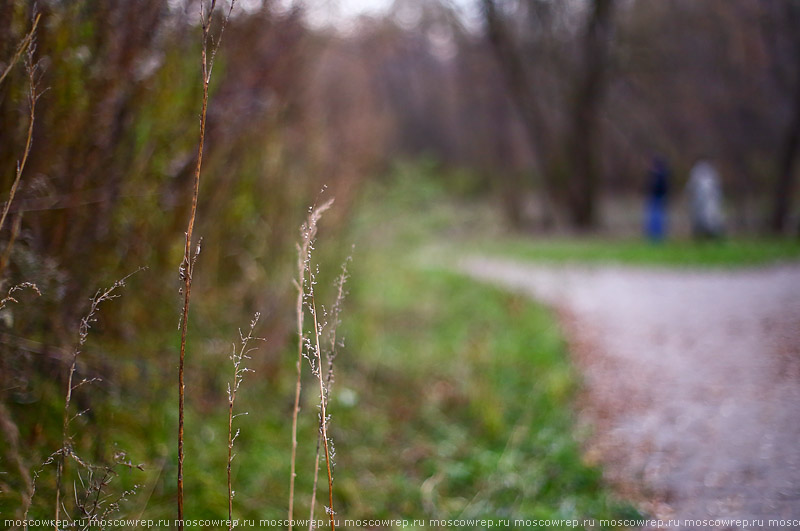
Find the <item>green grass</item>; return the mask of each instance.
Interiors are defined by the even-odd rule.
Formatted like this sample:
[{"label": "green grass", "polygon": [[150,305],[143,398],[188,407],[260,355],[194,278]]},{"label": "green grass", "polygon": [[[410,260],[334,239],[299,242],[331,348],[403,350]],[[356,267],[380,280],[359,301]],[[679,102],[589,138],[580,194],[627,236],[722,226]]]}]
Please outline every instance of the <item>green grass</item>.
[{"label": "green grass", "polygon": [[[509,232],[499,211],[487,201],[468,196],[456,199],[432,168],[407,163],[396,166],[392,183],[373,189],[373,195],[381,203],[368,220],[373,235],[382,235],[408,247],[427,247],[428,254],[441,261],[453,256],[468,254],[485,254],[557,264],[576,263],[679,267],[739,267],[758,266],[800,260],[800,238],[779,238],[733,237],[716,240],[695,240],[684,238],[670,238],[660,243],[654,243],[642,238],[623,238],[610,236],[582,237],[539,234],[522,235]],[[362,218],[371,214],[362,212]],[[402,226],[399,231],[394,225]]]},{"label": "green grass", "polygon": [[683,267],[728,267],[755,266],[800,260],[800,241],[793,239],[726,239],[715,241],[671,240],[657,244],[640,239],[568,238],[558,239],[508,237],[478,242],[465,242],[462,252],[481,253],[549,263],[580,263]]},{"label": "green grass", "polygon": [[[359,311],[347,320],[347,340],[358,349],[341,362],[356,380],[340,382],[357,396],[353,409],[338,416],[339,446],[345,471],[338,480],[352,487],[353,498],[339,495],[360,514],[414,518],[527,518],[548,519],[617,518],[634,514],[630,507],[613,499],[601,480],[600,470],[583,464],[576,439],[572,403],[577,386],[576,376],[568,362],[560,331],[551,313],[526,299],[493,289],[445,271],[404,266],[398,256],[359,257],[361,264],[354,273],[353,299]],[[358,423],[362,429],[349,433],[350,422]],[[358,480],[359,470],[371,470],[371,474]]]},{"label": "green grass", "polygon": [[345,514],[416,518],[506,518],[543,519],[622,518],[637,515],[630,505],[615,499],[601,479],[600,469],[583,464],[572,404],[580,382],[570,365],[559,325],[551,313],[529,299],[492,288],[446,270],[446,263],[420,259],[419,250],[442,232],[462,235],[484,222],[485,212],[464,209],[443,197],[433,185],[400,179],[400,184],[372,190],[356,220],[353,237],[361,250],[355,257],[344,330],[349,348],[340,359],[341,372],[333,395],[348,398],[338,406],[334,397],[334,430],[342,466],[338,481]]}]

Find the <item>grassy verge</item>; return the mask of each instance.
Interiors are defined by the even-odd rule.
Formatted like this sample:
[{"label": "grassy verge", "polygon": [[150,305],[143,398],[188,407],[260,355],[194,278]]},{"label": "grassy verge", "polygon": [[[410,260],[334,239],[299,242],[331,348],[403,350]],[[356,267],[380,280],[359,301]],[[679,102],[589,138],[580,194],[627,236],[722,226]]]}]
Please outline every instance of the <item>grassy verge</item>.
[{"label": "grassy verge", "polygon": [[599,470],[583,465],[573,431],[572,401],[577,382],[566,357],[560,333],[550,313],[521,297],[500,292],[446,272],[392,267],[391,261],[376,260],[362,265],[355,275],[360,279],[353,289],[359,312],[347,328],[349,340],[360,351],[346,363],[349,369],[337,396],[349,396],[353,405],[339,420],[343,470],[339,475],[340,494],[351,512],[385,517],[550,519],[629,517],[631,509],[613,500],[602,484]]},{"label": "grassy verge", "polygon": [[[567,360],[560,332],[551,313],[524,298],[473,282],[426,260],[427,266],[415,259],[416,251],[438,234],[473,218],[433,189],[393,186],[368,196],[346,241],[357,242],[342,329],[347,346],[340,353],[330,406],[332,435],[336,448],[334,483],[336,507],[339,519],[511,519],[535,520],[631,517],[635,514],[631,507],[614,499],[601,480],[600,470],[583,464],[574,428],[572,402],[578,381]],[[124,449],[135,463],[145,463],[145,471],[125,470],[114,480],[119,490],[140,484],[136,494],[123,501],[120,516],[174,519],[175,473],[174,433],[177,420],[174,380],[176,344],[166,347],[162,336],[141,331],[128,345],[105,341],[101,327],[88,339],[86,366],[113,366],[111,379],[83,393],[93,414],[77,419],[75,448],[95,462],[108,461],[117,449]],[[250,414],[236,419],[240,434],[233,463],[234,517],[256,520],[286,518],[295,348],[289,338],[278,358],[253,353],[252,368],[238,394],[236,409]],[[227,413],[225,387],[230,375],[229,344],[237,335],[198,313],[190,340],[191,360],[187,366],[185,494],[187,519],[226,519]],[[299,437],[296,518],[307,518],[317,430],[314,386],[307,369]],[[31,386],[44,392],[16,406],[15,418],[32,420],[20,426],[23,440],[32,439],[37,430],[56,430],[61,402],[57,390],[43,381]],[[53,470],[44,470],[30,517],[45,518],[52,514]],[[338,255],[342,247],[320,235],[320,253]],[[264,322],[292,312],[289,307],[265,311]],[[13,496],[0,499],[2,514],[14,514]],[[334,260],[324,259],[322,271],[335,275]],[[28,455],[28,462],[41,462],[48,453],[44,447],[39,456]],[[320,276],[320,300],[324,299],[323,280]],[[316,517],[325,518],[321,502]],[[70,484],[87,480],[72,476]],[[342,530],[366,527],[341,525]],[[134,289],[123,296],[136,297]]]},{"label": "grassy verge", "polygon": [[469,242],[465,250],[471,252],[505,256],[548,263],[572,263],[615,264],[681,267],[727,267],[754,266],[800,260],[800,241],[793,239],[726,239],[714,241],[671,240],[657,244],[640,239],[629,240],[569,238],[563,239],[543,239],[515,237],[483,241],[479,243]]},{"label": "grassy verge", "polygon": [[345,333],[349,347],[341,359],[342,372],[334,390],[334,433],[340,449],[339,492],[345,514],[390,517],[459,519],[465,518],[549,519],[622,518],[637,514],[629,505],[614,499],[601,480],[600,470],[584,465],[574,430],[573,401],[578,382],[567,357],[561,334],[553,314],[526,298],[483,285],[446,270],[446,263],[416,260],[416,252],[435,234],[466,227],[477,219],[429,188],[401,184],[374,192],[359,215],[353,237],[363,251],[356,253]]}]

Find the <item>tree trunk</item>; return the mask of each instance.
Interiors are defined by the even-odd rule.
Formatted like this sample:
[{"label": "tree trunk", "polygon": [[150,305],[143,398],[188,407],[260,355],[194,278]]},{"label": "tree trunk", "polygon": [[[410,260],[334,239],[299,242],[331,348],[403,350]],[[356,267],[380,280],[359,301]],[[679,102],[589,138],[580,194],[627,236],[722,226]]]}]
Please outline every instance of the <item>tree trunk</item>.
[{"label": "tree trunk", "polygon": [[569,181],[569,196],[571,220],[574,227],[583,230],[593,228],[597,222],[597,211],[596,206],[599,176],[598,145],[599,112],[604,92],[611,33],[613,0],[595,0],[591,16],[588,21],[583,43],[583,66],[578,79],[573,103],[571,131],[564,145],[567,149],[567,166],[570,170]]},{"label": "tree trunk", "polygon": [[[552,135],[547,125],[542,111],[532,90],[532,81],[522,58],[522,53],[518,50],[513,38],[500,13],[494,0],[482,0],[484,12],[487,34],[503,75],[512,100],[519,112],[522,124],[526,131],[535,159],[532,183],[537,190],[542,203],[542,214],[541,225],[546,228],[553,224],[551,203],[555,195],[556,187],[550,171],[548,159],[552,157],[553,149]],[[518,202],[520,193],[513,200]]]},{"label": "tree trunk", "polygon": [[[482,0],[488,36],[505,78],[512,98],[518,109],[536,155],[538,172],[542,177],[541,183],[545,198],[557,197],[565,202],[573,226],[579,229],[593,228],[597,222],[596,201],[598,186],[597,134],[599,122],[599,110],[605,86],[612,22],[613,0],[594,0],[587,22],[582,44],[582,68],[576,73],[569,110],[570,120],[565,131],[559,135],[547,124],[523,58],[494,0]],[[554,142],[553,138],[560,139],[560,143]]]},{"label": "tree trunk", "polygon": [[778,163],[778,177],[774,191],[773,208],[771,224],[771,230],[778,235],[785,231],[792,205],[792,196],[794,192],[795,180],[795,163],[800,142],[800,78],[796,82],[793,106],[793,115],[785,136]]}]

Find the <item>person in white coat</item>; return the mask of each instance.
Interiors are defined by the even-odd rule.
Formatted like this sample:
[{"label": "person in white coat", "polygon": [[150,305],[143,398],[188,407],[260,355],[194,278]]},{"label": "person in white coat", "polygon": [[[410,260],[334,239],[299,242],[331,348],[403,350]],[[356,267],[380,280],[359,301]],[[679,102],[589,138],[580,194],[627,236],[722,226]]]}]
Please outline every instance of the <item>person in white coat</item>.
[{"label": "person in white coat", "polygon": [[699,160],[690,171],[690,176],[687,188],[689,196],[692,232],[695,237],[702,238],[716,238],[724,235],[725,223],[722,201],[722,195],[719,174],[711,163],[705,160]]}]

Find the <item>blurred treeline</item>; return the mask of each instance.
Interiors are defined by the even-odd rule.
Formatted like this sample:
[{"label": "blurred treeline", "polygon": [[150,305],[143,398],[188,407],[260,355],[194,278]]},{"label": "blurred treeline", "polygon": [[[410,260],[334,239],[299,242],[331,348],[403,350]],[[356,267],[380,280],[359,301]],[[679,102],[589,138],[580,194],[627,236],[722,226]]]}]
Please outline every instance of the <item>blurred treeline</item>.
[{"label": "blurred treeline", "polygon": [[674,169],[674,197],[679,195],[692,165],[702,158],[710,159],[721,172],[734,230],[754,232],[797,230],[795,172],[800,123],[800,5],[790,0],[621,1],[475,0],[466,12],[434,2],[396,1],[390,20],[363,19],[346,41],[368,71],[370,101],[378,101],[385,127],[372,126],[388,135],[384,155],[412,157],[427,154],[446,165],[476,172],[481,184],[503,198],[508,219],[516,226],[591,228],[604,225],[603,212],[598,206],[606,197],[642,196],[645,186],[645,172],[653,156],[662,155]]},{"label": "blurred treeline", "polygon": [[[324,185],[337,202],[322,231],[329,240],[342,232],[365,184],[401,160],[429,160],[449,191],[494,199],[514,227],[601,227],[605,197],[641,196],[650,157],[661,153],[673,166],[677,191],[697,158],[711,158],[721,172],[733,220],[741,230],[785,232],[797,225],[795,163],[800,131],[800,4],[792,0],[478,0],[453,4],[431,0],[396,0],[386,17],[364,17],[337,28],[309,25],[302,2],[241,1],[228,24],[213,73],[197,231],[203,237],[190,330],[204,337],[227,337],[257,309],[265,314],[267,365],[288,344],[292,325],[294,248],[298,225]],[[91,293],[143,265],[150,269],[134,279],[124,304],[107,306],[99,325],[169,373],[178,339],[178,273],[191,194],[201,96],[199,6],[192,0],[83,1],[40,0],[35,56],[40,62],[42,95],[36,108],[32,151],[0,241],[0,249],[11,249],[4,283],[37,282],[43,297],[19,296],[23,303],[7,309],[0,326],[2,403],[24,404],[35,377],[64,385],[64,361]],[[0,87],[0,190],[9,190],[24,145],[27,126],[27,76],[18,64]],[[0,0],[0,64],[9,60],[30,27],[34,1]],[[115,356],[98,353],[91,368],[102,374],[113,373]],[[29,442],[40,444],[35,426],[28,426]],[[144,369],[129,378],[142,386]]]},{"label": "blurred treeline", "polygon": [[[325,182],[337,199],[339,217],[344,216],[363,181],[400,159],[426,157],[453,171],[450,184],[459,192],[493,192],[514,225],[562,223],[584,228],[603,224],[598,202],[604,197],[641,194],[650,157],[660,153],[674,166],[677,191],[697,158],[711,158],[721,171],[735,224],[751,230],[786,230],[792,220],[793,176],[800,125],[800,7],[791,0],[622,1],[476,0],[473,4],[410,0],[397,0],[387,17],[355,20],[345,29],[309,27],[301,6],[267,0],[243,3],[235,10],[213,79],[198,232],[205,236],[203,268],[214,286],[246,306],[263,307],[265,294],[241,287],[253,283],[268,285],[269,274],[290,249],[302,211]],[[43,1],[37,53],[43,72],[31,157],[8,226],[20,219],[9,276],[47,278],[63,300],[70,300],[97,284],[97,276],[144,264],[158,271],[178,264],[195,154],[199,94],[197,3],[190,1],[143,0],[135,2]],[[24,70],[17,67],[0,91],[2,189],[9,189],[27,125]],[[0,58],[9,58],[29,27],[34,2],[3,0],[0,15]]]}]

